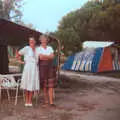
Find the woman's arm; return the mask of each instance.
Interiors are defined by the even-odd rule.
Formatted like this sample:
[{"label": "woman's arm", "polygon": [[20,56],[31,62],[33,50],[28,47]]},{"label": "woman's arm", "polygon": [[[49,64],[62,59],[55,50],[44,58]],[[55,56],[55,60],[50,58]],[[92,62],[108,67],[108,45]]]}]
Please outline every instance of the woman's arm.
[{"label": "woman's arm", "polygon": [[21,64],[25,64],[25,62],[20,59],[17,61]]},{"label": "woman's arm", "polygon": [[16,49],[16,57],[19,63],[24,64],[24,61],[21,60],[21,56],[22,56]]},{"label": "woman's arm", "polygon": [[49,55],[39,54],[41,55],[39,55],[41,60],[52,60],[54,57],[54,53],[53,53]]}]

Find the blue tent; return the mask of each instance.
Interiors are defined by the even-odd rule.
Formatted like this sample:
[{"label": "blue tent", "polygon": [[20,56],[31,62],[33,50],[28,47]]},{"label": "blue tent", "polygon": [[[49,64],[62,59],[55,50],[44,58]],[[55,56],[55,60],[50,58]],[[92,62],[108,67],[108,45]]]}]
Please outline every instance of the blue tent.
[{"label": "blue tent", "polygon": [[106,48],[102,48],[90,49],[84,50],[81,52],[80,52],[68,57],[68,59],[67,59],[62,67],[62,70],[70,70],[74,71],[93,72],[93,73],[106,71],[116,70],[120,70],[120,60],[118,58],[119,55],[117,51],[119,50],[116,48],[114,48],[114,53],[112,53],[113,49],[110,47],[104,47]]}]

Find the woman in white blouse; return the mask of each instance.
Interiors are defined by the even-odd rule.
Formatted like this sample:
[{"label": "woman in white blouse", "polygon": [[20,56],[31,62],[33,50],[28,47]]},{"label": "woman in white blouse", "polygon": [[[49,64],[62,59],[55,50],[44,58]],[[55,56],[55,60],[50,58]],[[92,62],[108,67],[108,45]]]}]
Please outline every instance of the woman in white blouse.
[{"label": "woman in white blouse", "polygon": [[21,88],[25,90],[25,98],[26,96],[25,106],[32,106],[32,100],[33,92],[35,91],[39,91],[39,74],[38,63],[39,57],[36,51],[36,42],[34,38],[32,37],[30,37],[29,40],[29,46],[26,46],[17,52],[17,56],[19,59],[21,55],[22,56],[23,54],[24,58],[24,67],[21,83]]}]

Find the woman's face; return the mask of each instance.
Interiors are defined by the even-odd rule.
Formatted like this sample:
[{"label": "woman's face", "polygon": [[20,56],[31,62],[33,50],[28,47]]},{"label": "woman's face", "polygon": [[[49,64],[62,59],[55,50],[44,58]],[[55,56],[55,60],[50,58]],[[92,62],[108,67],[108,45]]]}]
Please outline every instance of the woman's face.
[{"label": "woman's face", "polygon": [[47,46],[47,38],[43,37],[40,42],[41,42],[41,45],[46,46]]},{"label": "woman's face", "polygon": [[29,41],[29,45],[33,48],[34,48],[36,43],[34,38],[30,38]]}]

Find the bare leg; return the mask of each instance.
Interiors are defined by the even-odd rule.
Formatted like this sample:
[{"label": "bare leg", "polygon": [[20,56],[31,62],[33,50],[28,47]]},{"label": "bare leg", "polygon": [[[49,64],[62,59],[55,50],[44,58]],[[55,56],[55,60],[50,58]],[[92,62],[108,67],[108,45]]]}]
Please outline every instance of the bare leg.
[{"label": "bare leg", "polygon": [[29,98],[28,103],[31,104],[32,102],[32,100],[33,92],[29,91]]},{"label": "bare leg", "polygon": [[44,97],[44,103],[47,103],[48,105],[48,93],[47,88],[45,88],[43,89]]},{"label": "bare leg", "polygon": [[25,102],[28,103],[29,101],[29,93],[26,89],[25,94]]},{"label": "bare leg", "polygon": [[49,91],[49,96],[50,104],[53,104],[53,88],[49,88],[48,93]]}]

